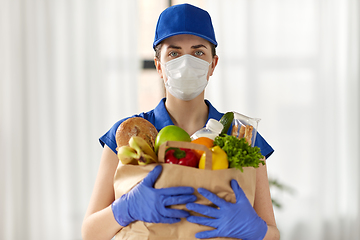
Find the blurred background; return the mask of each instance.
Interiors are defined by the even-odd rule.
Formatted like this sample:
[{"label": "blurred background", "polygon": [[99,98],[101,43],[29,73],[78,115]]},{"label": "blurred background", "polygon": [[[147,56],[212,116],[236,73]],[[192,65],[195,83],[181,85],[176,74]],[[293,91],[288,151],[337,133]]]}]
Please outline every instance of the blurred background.
[{"label": "blurred background", "polygon": [[[102,150],[98,140],[118,119],[155,108],[163,95],[162,83],[153,67],[153,54],[152,45],[156,22],[159,15],[168,5],[186,2],[172,0],[0,0],[0,239],[9,240],[25,239],[29,240],[50,239],[72,240],[81,238],[81,226],[96,176]],[[235,111],[248,116],[262,118],[258,130],[276,151],[267,161],[269,177],[273,183],[271,189],[273,199],[281,207],[274,206],[278,227],[284,240],[317,240],[360,239],[360,139],[360,77],[359,73],[360,5],[358,0],[191,0],[187,2],[206,9],[212,17],[218,43],[219,63],[206,91],[206,98],[222,112]]]}]

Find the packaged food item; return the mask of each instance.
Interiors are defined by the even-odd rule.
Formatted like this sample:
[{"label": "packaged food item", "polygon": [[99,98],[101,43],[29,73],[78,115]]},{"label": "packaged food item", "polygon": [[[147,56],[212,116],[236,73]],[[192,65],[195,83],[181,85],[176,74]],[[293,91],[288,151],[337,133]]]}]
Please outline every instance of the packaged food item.
[{"label": "packaged food item", "polygon": [[241,138],[245,138],[247,142],[248,142],[250,146],[254,147],[257,132],[258,124],[261,119],[257,118],[252,118],[236,112],[234,112],[234,118],[233,122],[231,135],[236,137],[240,139]]},{"label": "packaged food item", "polygon": [[191,140],[194,140],[200,137],[207,137],[213,140],[220,134],[223,128],[223,125],[218,121],[214,119],[209,119],[205,127],[201,129],[196,132],[191,136]]}]

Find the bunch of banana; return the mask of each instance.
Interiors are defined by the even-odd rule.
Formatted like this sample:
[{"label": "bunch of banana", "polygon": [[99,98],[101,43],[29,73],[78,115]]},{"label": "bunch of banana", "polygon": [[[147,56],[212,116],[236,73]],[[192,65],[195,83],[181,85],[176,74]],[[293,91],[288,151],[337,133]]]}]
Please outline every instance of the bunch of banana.
[{"label": "bunch of banana", "polygon": [[158,162],[157,156],[154,151],[152,147],[150,147],[148,143],[141,137],[137,136],[132,136],[129,141],[128,146],[121,146],[118,150],[118,154],[117,154],[119,159],[123,164],[144,165],[151,163],[155,163]]}]

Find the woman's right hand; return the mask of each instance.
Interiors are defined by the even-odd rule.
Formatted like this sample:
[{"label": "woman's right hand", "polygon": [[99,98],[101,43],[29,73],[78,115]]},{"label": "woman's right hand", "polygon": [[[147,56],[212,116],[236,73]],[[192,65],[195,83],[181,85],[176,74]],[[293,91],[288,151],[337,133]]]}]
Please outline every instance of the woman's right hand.
[{"label": "woman's right hand", "polygon": [[191,215],[187,211],[183,210],[169,208],[166,206],[191,203],[197,200],[196,195],[193,195],[194,189],[191,187],[173,187],[158,189],[153,187],[162,170],[162,166],[158,165],[137,185],[132,190],[113,202],[111,206],[115,219],[120,225],[124,227],[136,220],[154,223],[175,223],[180,221],[180,218],[185,218]]}]

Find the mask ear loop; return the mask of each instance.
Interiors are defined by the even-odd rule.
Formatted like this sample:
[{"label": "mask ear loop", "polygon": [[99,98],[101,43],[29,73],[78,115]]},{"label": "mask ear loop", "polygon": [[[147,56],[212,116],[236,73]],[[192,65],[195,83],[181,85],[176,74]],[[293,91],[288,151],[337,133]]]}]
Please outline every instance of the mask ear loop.
[{"label": "mask ear loop", "polygon": [[162,63],[159,59],[160,66],[161,64],[161,69],[163,77],[162,77],[164,85],[164,87],[166,90],[165,85],[165,76],[164,78],[166,71],[166,63]]},{"label": "mask ear loop", "polygon": [[161,79],[162,77],[163,87],[163,97],[167,97],[167,91],[168,93],[166,85],[167,80],[165,80],[165,78],[167,79],[167,75],[165,74],[166,72],[166,63],[163,63],[159,60],[158,60],[161,66],[162,75]]},{"label": "mask ear loop", "polygon": [[167,63],[162,63],[158,58],[158,61],[160,64],[161,65],[162,77],[161,77],[163,81],[163,93],[164,95],[162,96],[166,97],[167,93],[165,78],[165,73],[164,75],[165,71],[165,68],[166,70],[165,65]]},{"label": "mask ear loop", "polygon": [[[157,60],[160,64],[161,66],[162,77],[161,77],[163,80],[165,85],[164,75],[164,72],[166,64],[167,63],[162,63],[158,57]],[[158,72],[158,69],[157,70]]]}]

